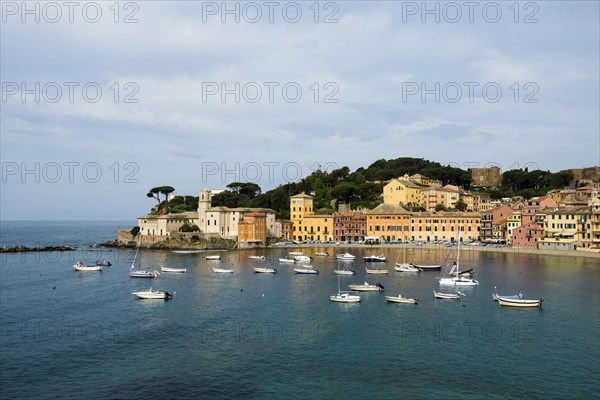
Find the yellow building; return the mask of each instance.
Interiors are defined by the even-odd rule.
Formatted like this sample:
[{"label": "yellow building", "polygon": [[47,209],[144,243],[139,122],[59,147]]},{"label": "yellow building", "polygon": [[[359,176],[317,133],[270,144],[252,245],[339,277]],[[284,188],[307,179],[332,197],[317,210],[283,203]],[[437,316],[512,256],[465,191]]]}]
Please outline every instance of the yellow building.
[{"label": "yellow building", "polygon": [[383,187],[383,198],[384,204],[403,205],[410,205],[408,204],[418,205],[420,201],[420,190],[424,187],[414,182],[410,181],[407,174],[403,178],[393,179]]},{"label": "yellow building", "polygon": [[591,213],[591,242],[590,247],[593,248],[600,249],[600,198],[596,197],[590,201]]},{"label": "yellow building", "polygon": [[314,215],[313,206],[313,197],[303,192],[290,197],[290,219],[293,223],[293,238],[296,240],[318,240],[322,241],[329,240],[333,240],[333,215]]},{"label": "yellow building", "polygon": [[455,208],[460,196],[460,190],[457,186],[449,185],[443,186],[445,187],[436,186],[424,188],[420,190],[420,205],[424,207],[426,211],[431,212],[435,211],[437,205],[439,204],[448,209]]},{"label": "yellow building", "polygon": [[506,240],[508,245],[512,245],[512,238],[513,230],[518,228],[522,225],[521,210],[516,210],[518,211],[514,211],[512,215],[510,215],[507,219],[507,224],[506,231],[507,229]]},{"label": "yellow building", "polygon": [[571,250],[575,250],[579,247],[589,247],[592,243],[592,212],[591,207],[587,206],[581,207],[573,207],[559,208],[555,210],[548,210],[544,211],[546,218],[543,224],[545,231],[545,237],[537,242],[540,249]]}]

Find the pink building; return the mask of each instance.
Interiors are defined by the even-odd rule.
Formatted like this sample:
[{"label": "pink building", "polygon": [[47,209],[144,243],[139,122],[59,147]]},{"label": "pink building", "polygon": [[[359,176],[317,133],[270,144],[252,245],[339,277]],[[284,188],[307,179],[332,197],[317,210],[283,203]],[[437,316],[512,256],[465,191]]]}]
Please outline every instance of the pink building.
[{"label": "pink building", "polygon": [[494,235],[494,225],[501,225],[501,221],[504,220],[504,226],[506,226],[506,221],[508,217],[512,216],[514,211],[513,208],[507,205],[502,205],[481,213],[481,222],[480,241],[485,242],[492,242],[505,241],[506,237],[498,237],[498,234]]},{"label": "pink building", "polygon": [[529,199],[525,204],[522,211],[522,227],[536,221],[535,217],[538,211],[542,210],[546,208],[557,208],[558,204],[551,198],[547,196],[542,196]]},{"label": "pink building", "polygon": [[533,222],[523,226],[517,228],[512,231],[512,247],[533,247],[537,248],[538,241],[544,237],[544,230],[543,226],[535,222]]}]

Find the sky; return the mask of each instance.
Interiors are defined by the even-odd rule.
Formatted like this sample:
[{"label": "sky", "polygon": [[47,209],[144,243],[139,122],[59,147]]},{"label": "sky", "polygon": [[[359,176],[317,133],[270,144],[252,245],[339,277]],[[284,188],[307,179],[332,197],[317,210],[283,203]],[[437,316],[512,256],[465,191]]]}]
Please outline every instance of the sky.
[{"label": "sky", "polygon": [[302,178],[319,168],[329,171],[347,165],[352,171],[381,159],[417,157],[463,168],[499,165],[502,171],[523,167],[554,171],[600,165],[599,3],[595,1],[474,2],[348,1],[316,2],[259,1],[255,2],[145,1],[123,2],[37,2],[3,1],[0,37],[2,96],[0,104],[0,152],[2,168],[0,220],[135,220],[156,204],[145,195],[151,187],[170,185],[180,194],[195,195],[203,188],[219,189],[236,180],[258,183],[264,191]]}]

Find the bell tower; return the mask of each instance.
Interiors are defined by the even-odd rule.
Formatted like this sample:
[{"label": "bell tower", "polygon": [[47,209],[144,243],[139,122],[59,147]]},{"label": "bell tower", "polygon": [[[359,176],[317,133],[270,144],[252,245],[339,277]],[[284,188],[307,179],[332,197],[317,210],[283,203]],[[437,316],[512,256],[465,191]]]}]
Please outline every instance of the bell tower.
[{"label": "bell tower", "polygon": [[210,210],[211,206],[211,191],[207,189],[202,189],[199,193],[198,211],[199,217],[202,221],[205,217],[205,215],[206,211]]}]

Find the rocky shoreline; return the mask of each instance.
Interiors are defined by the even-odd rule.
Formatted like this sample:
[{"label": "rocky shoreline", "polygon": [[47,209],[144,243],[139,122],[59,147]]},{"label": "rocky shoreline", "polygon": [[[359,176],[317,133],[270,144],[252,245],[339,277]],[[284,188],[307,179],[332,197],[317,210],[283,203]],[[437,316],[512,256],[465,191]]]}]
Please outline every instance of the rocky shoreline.
[{"label": "rocky shoreline", "polygon": [[12,253],[35,252],[40,252],[63,251],[74,251],[78,248],[67,245],[63,245],[61,246],[54,246],[34,247],[18,246],[8,247],[4,247],[0,248],[0,253]]}]

